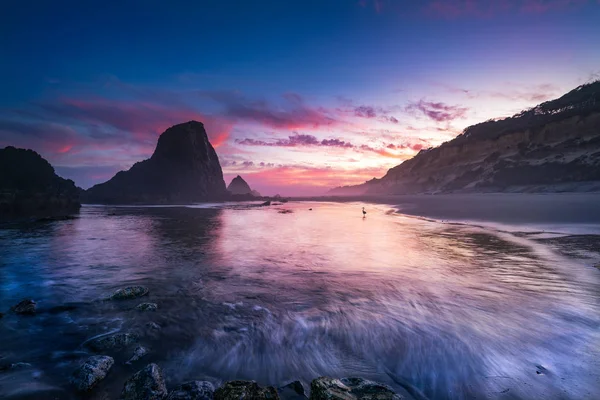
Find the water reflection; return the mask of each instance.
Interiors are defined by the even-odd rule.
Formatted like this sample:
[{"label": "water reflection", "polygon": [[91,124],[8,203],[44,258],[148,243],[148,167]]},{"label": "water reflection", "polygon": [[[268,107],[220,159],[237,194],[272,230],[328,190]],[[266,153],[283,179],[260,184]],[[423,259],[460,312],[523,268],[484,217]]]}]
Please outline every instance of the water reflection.
[{"label": "water reflection", "polygon": [[[217,209],[84,207],[80,219],[0,230],[0,304],[14,304],[24,297],[35,297],[43,313],[32,319],[5,317],[0,326],[0,353],[35,365],[42,381],[67,389],[67,378],[79,358],[82,343],[94,335],[119,330],[139,332],[152,352],[143,362],[157,362],[166,368],[171,384],[194,377],[217,381],[243,377],[277,385],[298,377],[306,383],[318,375],[358,375],[386,382],[403,393],[412,386],[431,398],[593,398],[599,375],[590,371],[597,363],[600,320],[598,273],[540,240],[463,225],[445,225],[389,214],[386,207],[369,205],[367,219],[362,219],[361,204],[296,203],[266,208],[249,207]],[[101,300],[112,291],[127,284],[142,284],[151,288],[148,300],[160,304],[158,313],[141,313],[131,310],[138,302],[113,303]],[[98,390],[115,398],[134,368],[121,365],[131,354],[118,354],[113,377]],[[77,309],[64,313],[44,313],[44,309],[63,303],[76,303]],[[0,395],[15,385],[0,374]],[[148,321],[162,326],[158,332],[148,330]]]}]

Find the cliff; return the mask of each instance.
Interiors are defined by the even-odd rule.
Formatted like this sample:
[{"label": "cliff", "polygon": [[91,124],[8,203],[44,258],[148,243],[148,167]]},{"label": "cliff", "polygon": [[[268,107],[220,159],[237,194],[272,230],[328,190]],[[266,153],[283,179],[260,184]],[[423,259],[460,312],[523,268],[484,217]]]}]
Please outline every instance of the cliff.
[{"label": "cliff", "polygon": [[190,121],[170,128],[160,135],[155,151],[151,158],[137,163],[127,171],[121,171],[108,181],[94,186],[86,191],[83,202],[90,203],[115,204],[156,204],[183,203],[224,199],[227,195],[221,167],[216,153],[209,141],[202,122]]},{"label": "cliff", "polygon": [[505,119],[488,121],[466,128],[462,134],[438,147],[420,151],[416,156],[389,170],[384,177],[355,186],[335,188],[330,191],[331,195],[395,194],[468,192],[513,192],[576,191],[600,190],[600,80],[577,88],[555,100],[549,101]]},{"label": "cliff", "polygon": [[56,175],[53,167],[35,151],[15,148],[10,146],[0,150],[0,206],[0,216],[23,215],[47,215],[66,214],[76,211],[80,208],[79,191],[72,180],[66,180]]}]

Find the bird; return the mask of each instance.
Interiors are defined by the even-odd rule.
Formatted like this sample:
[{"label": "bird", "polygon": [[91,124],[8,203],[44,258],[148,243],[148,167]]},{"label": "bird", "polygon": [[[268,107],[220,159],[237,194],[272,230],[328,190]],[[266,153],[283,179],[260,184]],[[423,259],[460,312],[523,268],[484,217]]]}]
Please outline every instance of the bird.
[{"label": "bird", "polygon": [[362,208],[363,218],[366,217],[367,212],[365,211],[364,207]]}]

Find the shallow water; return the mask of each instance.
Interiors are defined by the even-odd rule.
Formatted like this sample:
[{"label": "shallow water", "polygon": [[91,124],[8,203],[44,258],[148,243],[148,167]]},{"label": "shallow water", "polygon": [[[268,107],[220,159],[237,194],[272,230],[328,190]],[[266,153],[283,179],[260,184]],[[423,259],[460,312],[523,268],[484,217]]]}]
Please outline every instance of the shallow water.
[{"label": "shallow water", "polygon": [[[386,383],[404,395],[419,393],[431,399],[489,398],[494,399],[595,399],[600,391],[600,270],[591,266],[600,260],[600,235],[572,236],[559,232],[509,232],[464,224],[445,224],[394,214],[389,207],[352,203],[288,203],[284,205],[258,208],[228,205],[224,208],[150,208],[85,206],[76,220],[6,225],[0,231],[0,312],[26,297],[36,299],[40,313],[32,318],[8,314],[0,320],[0,358],[31,363],[33,367],[0,373],[0,397],[39,396],[41,392],[60,398],[76,398],[67,384],[69,375],[89,352],[84,343],[91,338],[114,331],[136,332],[152,353],[131,365],[125,365],[133,350],[110,353],[117,363],[107,378],[89,398],[117,398],[125,379],[149,362],[157,362],[165,371],[169,388],[189,379],[208,379],[217,384],[228,379],[254,379],[263,384],[281,385],[297,378],[306,384],[319,375],[367,377]],[[115,289],[133,284],[148,286],[150,295],[138,300],[104,301]],[[133,307],[147,301],[158,303],[157,312],[139,312]],[[69,303],[75,308],[65,311],[51,308]],[[361,218],[361,206],[367,206],[367,218]],[[155,321],[160,331],[146,326]]]}]

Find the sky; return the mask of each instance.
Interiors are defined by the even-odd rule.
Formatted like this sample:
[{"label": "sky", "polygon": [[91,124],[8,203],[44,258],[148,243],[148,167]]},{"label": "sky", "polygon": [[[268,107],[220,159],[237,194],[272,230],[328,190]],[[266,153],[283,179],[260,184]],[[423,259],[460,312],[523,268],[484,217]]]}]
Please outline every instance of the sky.
[{"label": "sky", "polygon": [[159,135],[170,126],[191,120],[202,121],[219,157],[227,183],[238,174],[263,195],[319,195],[333,187],[360,183],[378,176],[424,149],[452,139],[467,126],[493,118],[507,117],[600,77],[600,0],[321,0],[101,1],[24,1],[4,3],[0,19],[0,145],[35,149],[54,166],[58,174],[85,188],[110,179],[115,173],[151,156]]}]

